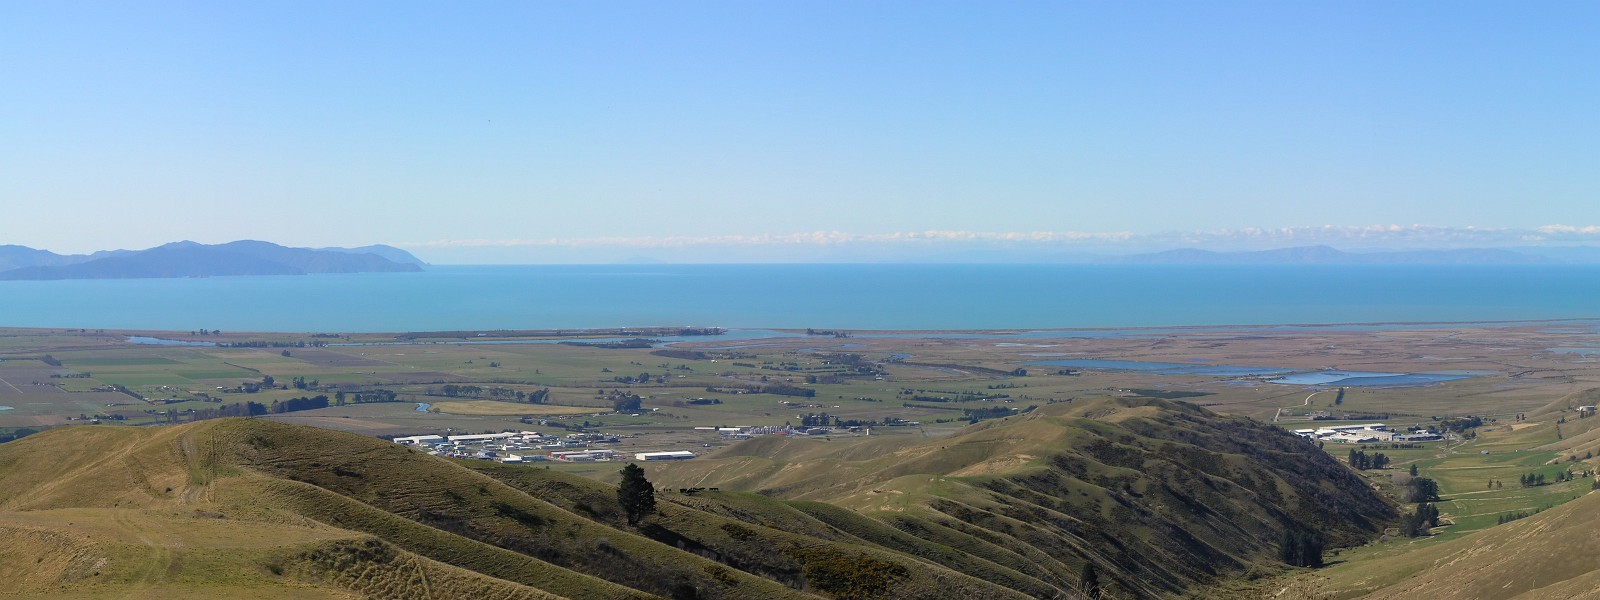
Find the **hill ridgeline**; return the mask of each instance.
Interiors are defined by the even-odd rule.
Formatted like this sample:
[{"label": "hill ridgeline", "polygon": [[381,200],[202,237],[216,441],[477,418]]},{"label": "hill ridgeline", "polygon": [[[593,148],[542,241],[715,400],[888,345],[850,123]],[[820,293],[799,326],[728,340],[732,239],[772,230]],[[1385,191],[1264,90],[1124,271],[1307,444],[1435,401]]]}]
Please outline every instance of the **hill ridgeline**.
[{"label": "hill ridgeline", "polygon": [[98,252],[86,255],[64,255],[18,246],[0,246],[0,280],[116,279],[278,275],[298,275],[320,273],[408,272],[421,271],[424,263],[403,250],[387,246],[370,246],[359,248],[292,248],[261,241],[240,241],[211,245],[184,241],[138,251],[120,250]]}]

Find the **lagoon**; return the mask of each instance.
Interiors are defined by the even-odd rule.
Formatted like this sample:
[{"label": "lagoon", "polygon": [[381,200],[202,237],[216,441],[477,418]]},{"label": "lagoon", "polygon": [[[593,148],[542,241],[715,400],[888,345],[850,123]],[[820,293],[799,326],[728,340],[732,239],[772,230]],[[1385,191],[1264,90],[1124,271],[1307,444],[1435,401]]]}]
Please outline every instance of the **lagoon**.
[{"label": "lagoon", "polygon": [[1370,372],[1331,370],[1300,371],[1279,368],[1121,360],[1085,359],[1062,359],[1058,360],[1030,361],[1025,365],[1072,367],[1090,369],[1143,372],[1164,375],[1189,375],[1231,378],[1275,376],[1264,381],[1274,384],[1331,387],[1412,387],[1496,374],[1496,371],[1468,370],[1434,371],[1414,373]]},{"label": "lagoon", "polygon": [[1286,374],[1294,372],[1288,369],[1184,363],[1175,363],[1117,360],[1087,359],[1065,359],[1059,360],[1031,361],[1025,364],[1032,365],[1147,372],[1168,375],[1193,375],[1223,377],[1243,377]]},{"label": "lagoon", "polygon": [[1413,373],[1356,372],[1350,371],[1320,371],[1296,374],[1271,380],[1271,383],[1336,387],[1410,387],[1496,374],[1496,371],[1469,370],[1457,370],[1453,371],[1433,371]]}]

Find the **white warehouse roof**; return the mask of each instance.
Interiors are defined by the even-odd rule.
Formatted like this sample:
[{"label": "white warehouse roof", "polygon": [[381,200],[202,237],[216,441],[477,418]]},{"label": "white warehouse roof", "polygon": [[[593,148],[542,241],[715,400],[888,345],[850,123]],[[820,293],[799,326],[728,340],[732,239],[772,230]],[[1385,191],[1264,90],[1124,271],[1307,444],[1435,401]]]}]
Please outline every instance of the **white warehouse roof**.
[{"label": "white warehouse roof", "polygon": [[429,441],[436,441],[445,439],[441,436],[437,435],[418,435],[420,436],[398,437],[393,439],[393,442],[405,444],[416,444]]},{"label": "white warehouse roof", "polygon": [[694,458],[696,456],[693,452],[687,451],[668,451],[664,452],[652,452],[638,453],[634,456],[638,460],[678,460]]},{"label": "white warehouse roof", "polygon": [[453,442],[464,441],[475,441],[501,439],[511,437],[515,434],[509,433],[500,433],[496,434],[486,434],[464,435],[450,436],[446,439]]}]

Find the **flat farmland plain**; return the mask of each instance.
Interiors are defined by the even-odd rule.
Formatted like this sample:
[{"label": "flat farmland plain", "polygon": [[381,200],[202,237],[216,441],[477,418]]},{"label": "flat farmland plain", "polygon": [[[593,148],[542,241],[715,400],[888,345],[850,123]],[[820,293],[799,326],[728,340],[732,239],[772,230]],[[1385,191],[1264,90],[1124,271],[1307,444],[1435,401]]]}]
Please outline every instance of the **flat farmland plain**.
[{"label": "flat farmland plain", "polygon": [[0,428],[32,427],[65,424],[71,416],[107,413],[124,406],[143,406],[142,402],[121,393],[93,391],[98,383],[82,379],[64,379],[51,376],[62,372],[57,368],[37,360],[9,360],[0,363],[0,406],[7,407],[0,411]]},{"label": "flat farmland plain", "polygon": [[[1553,508],[1588,493],[1600,464],[1600,421],[1577,410],[1600,402],[1600,361],[1580,349],[1600,349],[1600,322],[1496,324],[1200,328],[1080,332],[850,332],[844,337],[785,334],[762,340],[697,339],[670,345],[571,345],[544,339],[497,339],[495,345],[455,339],[281,333],[216,335],[211,346],[130,344],[128,331],[0,330],[0,407],[0,433],[44,426],[156,426],[214,416],[218,408],[250,403],[272,412],[296,399],[326,397],[328,408],[276,412],[260,418],[380,436],[535,430],[549,433],[596,432],[615,437],[618,453],[690,449],[704,458],[680,465],[649,465],[652,477],[687,485],[718,484],[720,460],[742,456],[753,446],[719,435],[713,428],[828,424],[828,434],[790,437],[784,447],[794,456],[838,456],[958,434],[974,422],[1026,412],[1038,406],[1115,396],[1147,396],[1181,401],[1294,429],[1378,421],[1396,428],[1437,426],[1451,418],[1474,416],[1484,424],[1444,441],[1413,446],[1325,444],[1324,451],[1343,460],[1351,449],[1388,455],[1391,465],[1359,472],[1370,485],[1398,498],[1413,467],[1439,484],[1442,524],[1422,539],[1391,536],[1364,547],[1340,549],[1333,566],[1316,572],[1317,584],[1337,597],[1351,597],[1405,577],[1408,571],[1384,567],[1411,552],[1500,526],[1504,520]],[[550,468],[614,482],[616,463],[548,463]],[[141,335],[197,342],[194,333],[137,332]],[[1323,383],[1310,386],[1279,380],[1288,373]],[[1546,485],[1521,486],[1528,475],[1545,475]],[[1362,378],[1343,383],[1338,372]]]},{"label": "flat farmland plain", "polygon": [[[104,394],[92,390],[119,386],[148,403],[259,401],[384,389],[403,402],[496,401],[483,391],[493,387],[526,394],[548,389],[548,404],[606,408],[614,391],[638,395],[653,424],[782,424],[810,411],[860,421],[896,419],[934,425],[963,421],[974,408],[1013,408],[1105,394],[1157,394],[1228,412],[1291,425],[1318,413],[1384,414],[1402,420],[1466,414],[1507,415],[1536,409],[1554,398],[1600,386],[1594,358],[1551,349],[1600,346],[1593,325],[1514,325],[1362,328],[1308,327],[1288,332],[1258,327],[1130,330],[1116,334],[924,333],[877,337],[874,332],[853,332],[849,338],[805,336],[723,342],[712,337],[666,349],[577,346],[546,342],[489,344],[377,341],[373,345],[315,346],[331,334],[230,334],[214,341],[250,347],[144,345],[127,343],[128,335],[162,336],[160,332],[57,330],[0,331],[1,393],[13,396]],[[1037,364],[1045,361],[1078,359],[1256,367],[1297,371],[1339,370],[1390,373],[1470,371],[1479,375],[1431,385],[1351,387],[1341,396],[1320,392],[1336,386],[1281,385],[1268,376],[1220,376]],[[59,414],[76,416],[115,397],[58,398]],[[751,392],[780,384],[806,390],[810,397]],[[249,394],[235,391],[268,377],[275,383]],[[445,386],[479,388],[450,398]],[[192,332],[169,332],[166,336],[194,343]],[[47,403],[31,411],[48,414]],[[46,354],[56,365],[38,362]]]}]

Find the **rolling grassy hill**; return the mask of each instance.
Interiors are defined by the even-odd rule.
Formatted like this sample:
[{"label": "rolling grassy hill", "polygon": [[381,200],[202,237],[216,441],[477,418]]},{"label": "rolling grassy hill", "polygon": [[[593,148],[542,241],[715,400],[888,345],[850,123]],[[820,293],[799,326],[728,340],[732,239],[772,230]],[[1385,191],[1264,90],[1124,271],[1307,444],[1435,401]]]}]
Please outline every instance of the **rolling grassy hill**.
[{"label": "rolling grassy hill", "polygon": [[[719,458],[657,469],[651,477],[664,484],[656,514],[630,527],[611,485],[550,469],[445,460],[369,437],[261,420],[226,419],[165,428],[70,427],[53,430],[0,446],[0,536],[0,579],[12,584],[0,594],[25,597],[500,598],[1076,598],[1080,569],[1092,561],[1121,597],[1157,597],[1190,592],[1273,562],[1276,541],[1285,527],[1317,529],[1336,543],[1354,543],[1370,536],[1393,511],[1326,455],[1273,428],[1179,404],[1149,399],[1108,399],[1045,407],[1028,415],[972,426],[956,437],[913,443],[874,440],[864,445],[831,447],[821,441],[764,439],[732,447]],[[725,491],[674,492],[678,482],[720,480]]]},{"label": "rolling grassy hill", "polygon": [[[1410,465],[1439,484],[1441,499],[1433,504],[1443,515],[1442,525],[1415,539],[1395,535],[1336,557],[1328,568],[1283,578],[1298,586],[1319,590],[1317,598],[1429,598],[1486,600],[1600,597],[1600,536],[1594,535],[1591,514],[1600,507],[1600,495],[1594,494],[1595,450],[1600,448],[1600,419],[1581,416],[1576,407],[1592,405],[1600,398],[1600,390],[1590,389],[1563,396],[1540,409],[1486,423],[1466,439],[1443,445],[1411,449],[1383,449],[1403,464],[1389,472],[1378,470],[1363,472],[1370,483],[1394,489]],[[1519,485],[1519,477],[1538,473],[1550,483],[1531,486]],[[1268,593],[1283,589],[1275,579]]]},{"label": "rolling grassy hill", "polygon": [[1600,598],[1600,535],[1596,535],[1593,514],[1600,509],[1600,494],[1590,494],[1523,519],[1431,545],[1424,545],[1377,560],[1366,561],[1343,572],[1333,572],[1339,597],[1359,597],[1385,600],[1407,598],[1437,598],[1442,600],[1493,599]]},{"label": "rolling grassy hill", "polygon": [[[716,486],[801,502],[793,504],[822,520],[867,516],[883,529],[842,522],[836,526],[888,547],[904,541],[890,533],[904,533],[982,560],[982,567],[1018,573],[1058,586],[1070,586],[1089,561],[1124,594],[1151,597],[1180,593],[1272,564],[1285,528],[1320,531],[1333,545],[1355,544],[1374,537],[1396,512],[1357,477],[1318,449],[1285,432],[1247,419],[1221,416],[1191,405],[1147,398],[1110,398],[1046,406],[1026,415],[977,424],[952,437],[920,442],[886,438],[858,445],[834,445],[817,440],[767,438],[729,448],[700,461],[652,467],[652,476],[671,486]],[[976,566],[941,563],[970,573]]]},{"label": "rolling grassy hill", "polygon": [[[265,421],[223,420],[169,428],[64,428],[0,447],[0,527],[14,543],[0,551],[1,569],[27,593],[42,597],[141,594],[156,596],[350,597],[683,598],[926,597],[948,592],[977,597],[1023,598],[1027,595],[838,533],[820,536],[745,523],[663,498],[660,514],[634,529],[619,520],[614,487],[529,469],[482,472],[369,437]],[[568,495],[535,496],[552,482],[565,485]]]}]

